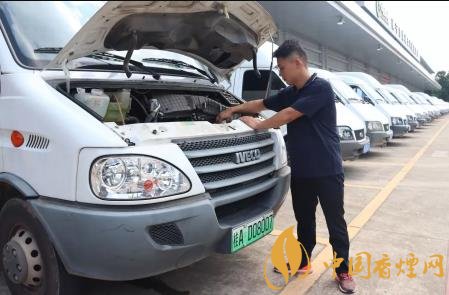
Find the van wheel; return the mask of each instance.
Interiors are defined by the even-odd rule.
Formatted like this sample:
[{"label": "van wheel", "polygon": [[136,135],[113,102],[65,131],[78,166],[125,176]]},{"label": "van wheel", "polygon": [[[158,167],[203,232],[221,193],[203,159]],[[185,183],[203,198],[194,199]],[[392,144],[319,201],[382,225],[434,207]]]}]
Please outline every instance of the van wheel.
[{"label": "van wheel", "polygon": [[79,294],[78,284],[76,278],[68,274],[59,259],[49,239],[45,230],[38,219],[29,203],[20,199],[10,199],[3,207],[0,213],[0,251],[1,259],[0,268],[7,284],[12,295],[54,295]]}]

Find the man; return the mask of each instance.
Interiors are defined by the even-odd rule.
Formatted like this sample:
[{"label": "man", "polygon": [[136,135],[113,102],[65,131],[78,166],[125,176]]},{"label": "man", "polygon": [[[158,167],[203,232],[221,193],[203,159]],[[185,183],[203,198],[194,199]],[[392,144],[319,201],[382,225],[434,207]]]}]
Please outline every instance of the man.
[{"label": "man", "polygon": [[[298,224],[297,229],[298,240],[305,248],[310,258],[316,242],[316,230],[315,211],[319,200],[325,216],[330,236],[329,240],[336,255],[336,261],[341,261],[340,265],[336,270],[339,289],[344,293],[353,293],[355,289],[355,283],[348,272],[349,241],[346,223],[344,217],[344,178],[339,140],[336,125],[336,110],[333,91],[328,81],[309,74],[306,54],[297,41],[293,40],[287,40],[274,52],[281,77],[290,85],[277,94],[265,99],[254,100],[228,109],[220,113],[217,117],[218,122],[229,121],[234,113],[258,113],[265,109],[269,109],[278,112],[269,119],[261,121],[249,116],[244,116],[239,119],[254,129],[261,129],[276,128],[287,123],[288,138],[287,147],[292,171],[291,190],[294,213]],[[311,271],[311,266],[303,252],[300,268],[300,272]]]}]

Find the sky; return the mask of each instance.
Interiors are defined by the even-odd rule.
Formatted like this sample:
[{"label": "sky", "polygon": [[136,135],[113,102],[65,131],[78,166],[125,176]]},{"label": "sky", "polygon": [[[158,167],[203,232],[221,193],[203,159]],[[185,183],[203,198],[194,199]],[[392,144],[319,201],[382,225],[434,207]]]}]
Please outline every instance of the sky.
[{"label": "sky", "polygon": [[420,54],[435,72],[441,71],[449,71],[449,24],[448,20],[449,14],[449,2],[429,1],[381,1],[382,4],[388,13],[402,29],[409,39],[414,43]]}]

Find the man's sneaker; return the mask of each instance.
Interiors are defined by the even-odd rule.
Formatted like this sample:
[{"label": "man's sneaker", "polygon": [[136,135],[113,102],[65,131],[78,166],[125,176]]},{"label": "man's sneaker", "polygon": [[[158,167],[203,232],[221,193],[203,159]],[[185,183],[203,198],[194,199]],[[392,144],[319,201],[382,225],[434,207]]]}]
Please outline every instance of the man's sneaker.
[{"label": "man's sneaker", "polygon": [[355,292],[356,285],[352,277],[349,273],[345,272],[343,273],[337,274],[336,278],[335,278],[338,283],[339,290],[344,293],[347,294],[351,294]]},{"label": "man's sneaker", "polygon": [[[307,265],[301,268],[297,271],[296,275],[300,274],[304,274],[306,273],[310,274],[313,273],[313,269],[311,268],[311,264],[309,265]],[[289,263],[287,263],[287,268],[289,272],[290,275],[291,273],[291,269]],[[275,267],[273,267],[273,271],[280,274],[281,272]]]}]

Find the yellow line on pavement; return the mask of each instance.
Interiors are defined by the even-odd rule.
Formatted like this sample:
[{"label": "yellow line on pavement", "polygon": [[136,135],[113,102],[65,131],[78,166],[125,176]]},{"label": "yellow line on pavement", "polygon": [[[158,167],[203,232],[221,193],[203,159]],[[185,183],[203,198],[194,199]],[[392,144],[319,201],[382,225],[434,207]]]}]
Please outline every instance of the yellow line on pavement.
[{"label": "yellow line on pavement", "polygon": [[[425,146],[421,148],[381,190],[368,204],[348,225],[348,233],[351,240],[358,234],[361,229],[373,215],[382,204],[399,184],[412,169],[417,162],[429,147],[449,124],[449,119],[446,119],[444,124],[438,130],[430,139]],[[313,273],[303,277],[299,277],[289,283],[280,294],[283,295],[293,295],[305,294],[321,276],[327,269],[324,267],[324,262],[330,263],[332,259],[333,254],[331,245],[327,245],[316,257],[312,262]]]}]

